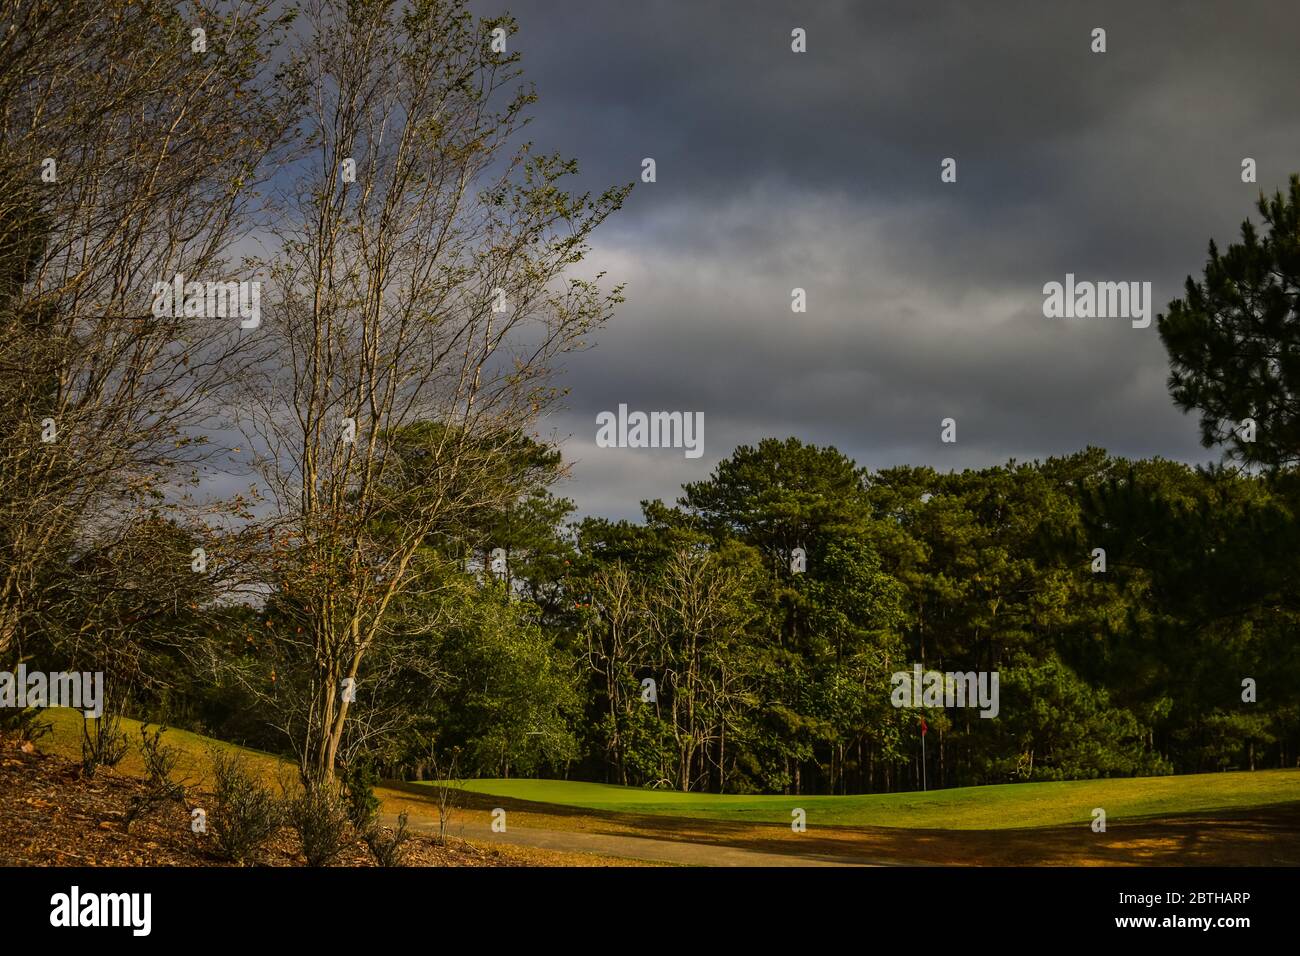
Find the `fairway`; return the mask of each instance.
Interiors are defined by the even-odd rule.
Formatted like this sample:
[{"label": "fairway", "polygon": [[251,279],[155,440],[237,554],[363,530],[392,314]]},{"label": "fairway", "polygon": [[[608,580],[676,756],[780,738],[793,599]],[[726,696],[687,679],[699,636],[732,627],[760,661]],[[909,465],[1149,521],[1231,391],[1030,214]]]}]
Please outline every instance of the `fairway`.
[{"label": "fairway", "polygon": [[[809,826],[861,826],[963,830],[992,830],[1057,826],[1091,822],[1093,808],[1104,808],[1108,824],[1164,818],[1206,812],[1289,805],[1300,822],[1300,769],[1014,784],[919,792],[838,796],[724,795],[657,790],[573,781],[484,778],[457,782],[460,789],[488,796],[599,811],[736,822],[789,824],[794,808],[805,809]],[[243,752],[255,772],[269,783],[294,769],[285,759],[171,728],[163,740],[180,752],[179,774],[195,782],[208,783],[207,746]],[[73,711],[53,708],[46,716],[54,732],[42,741],[43,748],[71,758],[79,757],[81,717]],[[129,747],[120,770],[142,775],[137,721],[123,719]]]},{"label": "fairway", "polygon": [[808,825],[863,826],[979,830],[1054,826],[1091,821],[1094,807],[1105,809],[1108,823],[1292,803],[1300,818],[1300,769],[1176,776],[1014,784],[911,793],[834,796],[713,795],[566,781],[514,779],[467,780],[458,785],[465,790],[492,796],[599,810],[745,822],[790,823],[793,808],[805,809]]},{"label": "fairway", "polygon": [[[845,796],[717,795],[552,780],[486,779],[459,781],[455,785],[477,795],[454,813],[456,832],[494,842],[488,811],[499,801],[511,810],[509,842],[561,851],[702,865],[714,864],[721,849],[763,854],[768,862],[793,855],[817,859],[921,864],[1050,865],[1296,865],[1300,858],[1300,769],[991,786],[928,792]],[[208,747],[243,753],[252,772],[275,791],[297,773],[292,761],[172,728],[163,741],[180,752],[177,776],[192,786],[211,787]],[[430,783],[396,783],[375,790],[390,817],[406,810],[417,829],[436,827],[437,809]],[[82,717],[73,711],[53,708],[44,716],[54,731],[39,741],[39,749],[79,759]],[[130,748],[118,771],[142,776],[137,721],[122,720]],[[791,809],[805,809],[809,831],[801,836],[790,832]],[[1098,836],[1090,827],[1093,807],[1106,809],[1109,833]],[[665,842],[681,845],[666,856]]]}]

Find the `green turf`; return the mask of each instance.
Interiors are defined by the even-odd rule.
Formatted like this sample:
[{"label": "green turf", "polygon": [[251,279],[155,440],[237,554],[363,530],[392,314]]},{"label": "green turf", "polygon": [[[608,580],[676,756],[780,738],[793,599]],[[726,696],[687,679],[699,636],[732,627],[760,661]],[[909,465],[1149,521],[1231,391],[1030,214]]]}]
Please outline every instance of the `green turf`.
[{"label": "green turf", "polygon": [[[952,829],[996,829],[1061,825],[1091,821],[1093,808],[1104,808],[1109,822],[1220,810],[1233,810],[1289,803],[1300,813],[1300,770],[1270,770],[1266,771],[1004,785],[912,793],[841,796],[796,796],[713,795],[553,780],[483,779],[462,782],[463,789],[493,796],[607,811],[769,823],[789,823],[793,807],[804,808],[809,826],[830,825]],[[168,729],[163,741],[180,751],[179,773],[193,782],[208,782],[207,746],[244,752],[253,770],[270,783],[292,768],[279,758],[181,730]],[[52,709],[42,717],[53,725],[53,733],[39,741],[40,748],[79,760],[82,717],[73,710]],[[138,722],[122,720],[131,747],[119,770],[140,775]]]},{"label": "green turf", "polygon": [[1209,811],[1240,809],[1294,802],[1300,816],[1300,770],[1261,771],[1157,777],[1015,784],[908,793],[843,796],[797,796],[712,795],[552,780],[488,779],[464,781],[463,789],[500,797],[612,811],[741,821],[789,823],[793,808],[804,808],[808,824],[959,829],[995,829],[1050,826],[1091,821],[1093,808],[1104,808],[1109,822]]}]

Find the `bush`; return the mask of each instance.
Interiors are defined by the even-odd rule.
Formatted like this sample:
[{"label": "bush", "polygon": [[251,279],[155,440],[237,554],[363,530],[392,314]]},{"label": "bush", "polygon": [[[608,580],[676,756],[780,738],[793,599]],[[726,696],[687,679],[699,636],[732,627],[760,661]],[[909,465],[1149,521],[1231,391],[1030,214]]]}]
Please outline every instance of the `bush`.
[{"label": "bush", "polygon": [[120,717],[116,714],[105,712],[101,717],[84,720],[82,726],[83,733],[82,748],[82,772],[88,777],[93,777],[100,766],[115,767],[123,758],[127,751],[126,734],[120,730]]},{"label": "bush", "polygon": [[377,825],[365,833],[363,838],[378,866],[385,867],[393,867],[400,866],[405,852],[404,846],[411,836],[407,830],[408,814],[404,812],[398,817],[398,828],[389,835],[388,831]]},{"label": "bush", "polygon": [[239,863],[246,862],[273,837],[283,822],[280,806],[272,793],[247,770],[245,762],[240,755],[212,748],[209,753],[215,781],[212,812],[209,816],[219,851],[224,858]]},{"label": "bush", "polygon": [[298,796],[286,801],[286,812],[290,824],[300,838],[303,853],[309,866],[318,867],[329,866],[349,847],[352,837],[348,802],[332,782],[308,780],[303,786]]},{"label": "bush", "polygon": [[377,826],[380,802],[372,791],[377,779],[371,764],[361,761],[356,761],[344,769],[341,775],[346,811],[352,825],[359,834],[367,834]]},{"label": "bush", "polygon": [[160,726],[151,735],[142,723],[140,727],[141,741],[141,752],[146,770],[145,793],[131,798],[125,817],[125,826],[128,832],[133,821],[144,813],[170,802],[185,803],[185,786],[170,780],[177,763],[179,753],[176,749],[161,743],[161,738],[166,728]]},{"label": "bush", "polygon": [[344,769],[341,775],[345,808],[352,826],[366,844],[377,864],[382,867],[400,867],[405,845],[410,836],[407,830],[408,815],[403,812],[399,817],[398,828],[391,833],[380,825],[379,814],[381,803],[373,791],[377,778],[372,763],[357,761]]}]

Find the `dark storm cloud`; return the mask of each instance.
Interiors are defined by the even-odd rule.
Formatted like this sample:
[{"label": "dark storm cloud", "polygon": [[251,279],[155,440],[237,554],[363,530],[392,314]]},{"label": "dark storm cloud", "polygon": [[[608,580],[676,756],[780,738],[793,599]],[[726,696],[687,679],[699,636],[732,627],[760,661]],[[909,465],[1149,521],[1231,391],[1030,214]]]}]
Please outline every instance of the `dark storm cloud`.
[{"label": "dark storm cloud", "polygon": [[[1295,44],[1300,10],[1291,0],[1268,3],[626,3],[539,1],[509,4],[521,28],[511,41],[541,97],[529,138],[580,159],[586,189],[636,179],[643,156],[657,159],[658,183],[637,185],[626,207],[597,234],[591,265],[626,285],[628,300],[592,350],[568,362],[569,410],[550,419],[576,464],[566,489],[585,511],[629,515],[643,497],[675,497],[679,482],[702,477],[739,442],[786,434],[836,445],[871,467],[906,462],[951,468],[1059,454],[1095,443],[1125,454],[1205,460],[1192,419],[1173,410],[1165,388],[1166,360],[1154,328],[1133,330],[1125,320],[1055,321],[1042,317],[1042,285],[1072,272],[1082,279],[1151,281],[1157,312],[1203,264],[1207,239],[1231,242],[1261,188],[1271,192],[1300,167]],[[595,415],[618,405],[705,412],[705,457],[689,461],[678,451],[595,448]],[[1248,155],[1259,162],[1259,185],[1240,183],[1240,161]],[[948,155],[958,160],[958,183],[941,184],[938,164]],[[939,443],[939,420],[958,420],[957,445]],[[791,314],[790,289],[807,289],[809,313]],[[808,53],[790,53],[790,30],[807,29]],[[1089,52],[1092,27],[1107,29],[1107,53]]]}]

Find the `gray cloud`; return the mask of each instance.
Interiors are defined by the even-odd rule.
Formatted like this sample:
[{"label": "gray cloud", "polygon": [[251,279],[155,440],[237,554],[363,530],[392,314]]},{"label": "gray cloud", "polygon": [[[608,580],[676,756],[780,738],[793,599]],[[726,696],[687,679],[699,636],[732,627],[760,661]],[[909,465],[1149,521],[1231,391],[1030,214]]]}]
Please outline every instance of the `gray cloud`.
[{"label": "gray cloud", "polygon": [[[521,25],[512,41],[541,96],[530,139],[581,159],[585,188],[636,179],[643,156],[656,158],[659,182],[637,185],[627,206],[597,234],[591,266],[626,284],[628,301],[591,349],[568,362],[569,409],[545,423],[564,436],[575,476],[564,489],[588,513],[632,516],[641,497],[674,498],[682,481],[699,479],[738,443],[789,434],[835,445],[870,467],[909,462],[949,469],[1060,454],[1094,443],[1124,454],[1205,460],[1193,419],[1174,410],[1164,385],[1168,366],[1154,329],[1134,330],[1124,320],[1052,321],[1042,316],[1042,283],[1065,277],[1152,281],[1158,311],[1203,264],[1208,238],[1231,242],[1261,189],[1272,192],[1300,167],[1300,113],[1294,109],[1298,9],[1292,2],[1194,3],[984,4],[605,3],[528,1],[509,5]],[[619,405],[705,412],[705,457],[689,461],[676,451],[595,448],[595,414]],[[1249,155],[1259,163],[1259,186],[1240,183],[1240,161]],[[789,52],[789,32],[796,25],[808,30],[808,54]],[[958,183],[941,184],[938,163],[948,155],[958,160]],[[939,444],[939,419],[958,420],[958,445]],[[1108,53],[1089,52],[1089,33],[1096,25],[1108,30]],[[808,291],[809,313],[791,314],[790,289]]]}]

